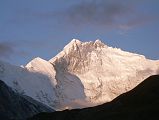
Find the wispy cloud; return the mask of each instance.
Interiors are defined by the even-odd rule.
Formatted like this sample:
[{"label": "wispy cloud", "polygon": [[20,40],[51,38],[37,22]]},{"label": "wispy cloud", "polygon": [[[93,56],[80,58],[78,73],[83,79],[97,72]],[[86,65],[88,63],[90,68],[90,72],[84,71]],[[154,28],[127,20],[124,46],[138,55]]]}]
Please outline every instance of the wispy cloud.
[{"label": "wispy cloud", "polygon": [[14,19],[10,21],[14,23],[15,24],[19,24],[32,23],[37,24],[39,23],[42,25],[52,26],[54,24],[69,26],[72,25],[77,27],[86,26],[92,26],[100,28],[113,29],[111,28],[116,29],[126,30],[146,24],[152,21],[155,17],[144,11],[138,7],[142,5],[144,1],[132,0],[134,1],[118,0],[90,0],[84,1],[86,0],[81,0],[81,3],[80,1],[76,2],[73,4],[66,7],[62,9],[52,10],[54,9],[47,11],[45,10],[35,11],[31,9],[21,9],[16,11],[18,11]]},{"label": "wispy cloud", "polygon": [[130,29],[134,27],[137,27],[146,23],[151,22],[152,18],[156,18],[155,17],[148,14],[143,13],[143,11],[138,9],[137,6],[141,4],[142,2],[135,1],[131,2],[132,1],[118,0],[91,0],[89,1],[84,1],[77,4],[75,4],[71,6],[62,13],[58,13],[63,17],[63,19],[67,21],[67,22],[77,26],[85,25],[89,25],[88,24],[92,26],[104,27],[108,29],[113,28],[117,28],[122,30],[126,30]]},{"label": "wispy cloud", "polygon": [[111,26],[118,22],[117,19],[121,20],[121,18],[127,15],[132,11],[130,5],[129,6],[124,4],[120,2],[99,0],[100,1],[96,1],[82,2],[78,4],[76,4],[72,6],[65,11],[65,14],[71,22],[79,24],[82,23],[94,23],[99,25],[103,25],[103,24]]},{"label": "wispy cloud", "polygon": [[0,45],[0,58],[9,58],[11,54],[12,55],[14,52],[14,48],[13,44],[6,42],[1,42]]}]

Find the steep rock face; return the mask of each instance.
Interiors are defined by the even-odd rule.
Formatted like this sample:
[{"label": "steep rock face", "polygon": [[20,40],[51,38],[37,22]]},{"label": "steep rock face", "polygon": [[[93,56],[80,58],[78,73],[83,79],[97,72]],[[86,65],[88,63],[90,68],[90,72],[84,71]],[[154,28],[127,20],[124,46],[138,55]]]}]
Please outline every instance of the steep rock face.
[{"label": "steep rock face", "polygon": [[68,45],[66,45],[62,51],[54,57],[48,61],[44,60],[40,58],[35,58],[24,67],[20,67],[14,66],[0,61],[0,78],[6,82],[10,86],[18,92],[24,93],[29,96],[39,101],[52,107],[57,109],[74,108],[79,108],[92,106],[104,103],[110,101],[119,95],[130,90],[140,83],[144,79],[149,76],[154,74],[159,73],[159,61],[156,61],[147,59],[142,55],[126,52],[119,49],[110,47],[106,45],[99,40],[97,40],[94,42],[82,42],[74,38]]},{"label": "steep rock face", "polygon": [[41,103],[38,102],[27,96],[19,95],[21,94],[16,93],[2,81],[0,79],[0,118],[4,120],[9,120],[13,119],[18,120],[23,120],[36,114],[42,112],[53,112],[53,110],[46,106]]}]

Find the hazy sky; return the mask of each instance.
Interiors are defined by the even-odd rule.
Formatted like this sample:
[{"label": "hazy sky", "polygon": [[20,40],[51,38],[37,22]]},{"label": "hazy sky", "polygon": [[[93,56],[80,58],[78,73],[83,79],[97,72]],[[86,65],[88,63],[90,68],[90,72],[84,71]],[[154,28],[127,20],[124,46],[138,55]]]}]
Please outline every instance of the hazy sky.
[{"label": "hazy sky", "polygon": [[145,55],[148,58],[155,59],[159,59],[159,0],[0,0],[0,59],[11,63],[17,65],[25,64],[35,57],[39,56],[40,57],[47,60],[51,58],[57,54],[68,43],[74,38],[79,39],[82,41],[93,41],[97,39],[101,40],[106,44],[110,46],[117,47],[127,51],[133,52]]}]

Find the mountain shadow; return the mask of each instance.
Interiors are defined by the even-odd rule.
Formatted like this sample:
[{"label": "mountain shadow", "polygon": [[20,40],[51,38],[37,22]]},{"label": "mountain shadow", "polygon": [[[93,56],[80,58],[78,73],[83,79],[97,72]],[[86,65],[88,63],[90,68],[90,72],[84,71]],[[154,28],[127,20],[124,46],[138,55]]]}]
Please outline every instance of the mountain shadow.
[{"label": "mountain shadow", "polygon": [[[79,77],[69,72],[65,72],[64,74],[60,72],[57,72],[55,77],[57,81],[56,91],[59,96],[59,100],[61,101],[61,106],[71,108],[77,108],[86,107],[87,105],[85,104],[86,100],[86,96],[84,91],[84,87]],[[65,102],[66,101],[68,102]]]},{"label": "mountain shadow", "polygon": [[154,120],[159,119],[159,114],[158,116],[159,110],[159,75],[155,75],[149,77],[136,87],[130,91],[119,96],[112,101],[108,103],[94,107],[82,109],[72,110],[67,110],[59,112],[49,113],[42,113],[38,114],[33,117],[28,119],[29,120],[145,120],[146,119],[151,120],[149,119]]},{"label": "mountain shadow", "polygon": [[62,59],[61,62],[55,64],[51,64],[53,65],[56,72],[56,73],[55,77],[57,82],[56,89],[56,93],[58,96],[61,108],[62,107],[64,107],[59,109],[68,108],[78,108],[87,107],[86,102],[86,97],[84,89],[84,86],[81,79],[79,77],[68,70],[68,62],[64,59]]},{"label": "mountain shadow", "polygon": [[2,81],[0,79],[0,119],[3,120],[25,120],[25,119],[34,115],[41,112],[53,112],[53,110],[52,109],[33,99],[27,96],[21,95],[15,92]]}]

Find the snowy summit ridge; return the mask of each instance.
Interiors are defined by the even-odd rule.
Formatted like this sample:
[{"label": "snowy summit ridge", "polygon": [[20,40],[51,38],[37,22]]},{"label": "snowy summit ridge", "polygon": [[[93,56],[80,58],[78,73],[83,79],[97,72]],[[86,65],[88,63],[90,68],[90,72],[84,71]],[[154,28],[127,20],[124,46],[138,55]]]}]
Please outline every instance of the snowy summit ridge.
[{"label": "snowy summit ridge", "polygon": [[91,42],[81,42],[81,41],[77,39],[73,39],[71,42],[64,47],[64,52],[65,50],[67,54],[70,50],[74,49],[72,50],[78,50],[78,48],[82,46],[89,45],[93,47],[96,46],[96,47],[100,47],[107,46],[98,39],[94,42],[90,41]]},{"label": "snowy summit ridge", "polygon": [[80,108],[85,107],[92,106],[110,101],[119,95],[132,89],[146,78],[151,75],[159,73],[159,61],[151,60],[147,59],[142,55],[140,55],[124,51],[120,49],[110,47],[106,45],[99,40],[87,42],[82,42],[74,38],[70,43],[66,45],[62,51],[54,57],[48,61],[45,60],[38,57],[34,59],[30,62],[23,68],[0,62],[0,79],[4,80],[7,84],[17,91],[21,92],[22,91],[27,95],[32,97],[37,100],[45,104],[50,106],[55,109],[76,108]]}]

